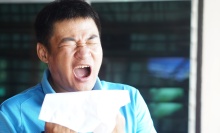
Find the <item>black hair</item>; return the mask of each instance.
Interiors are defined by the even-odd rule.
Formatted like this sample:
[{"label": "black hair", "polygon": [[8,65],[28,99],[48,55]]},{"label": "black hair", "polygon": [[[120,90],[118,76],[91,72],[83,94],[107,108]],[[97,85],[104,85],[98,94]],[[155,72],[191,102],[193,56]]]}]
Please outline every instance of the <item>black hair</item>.
[{"label": "black hair", "polygon": [[97,13],[88,3],[83,0],[57,0],[50,3],[41,10],[38,14],[35,21],[35,30],[37,42],[41,43],[46,46],[46,47],[49,51],[50,47],[49,45],[50,45],[49,41],[53,33],[53,27],[56,22],[68,19],[83,18],[92,18],[94,21],[98,29],[100,35],[101,33],[101,26],[98,14]]}]

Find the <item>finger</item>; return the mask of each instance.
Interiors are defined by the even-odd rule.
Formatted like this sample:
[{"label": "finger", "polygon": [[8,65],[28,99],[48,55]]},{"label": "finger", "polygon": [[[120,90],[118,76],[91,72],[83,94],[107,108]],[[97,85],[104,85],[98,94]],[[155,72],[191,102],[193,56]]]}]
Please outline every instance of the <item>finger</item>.
[{"label": "finger", "polygon": [[119,127],[118,130],[120,130],[120,133],[123,131],[124,131],[125,124],[125,120],[124,116],[120,113],[119,113],[116,118],[116,123],[118,126]]},{"label": "finger", "polygon": [[62,132],[63,133],[63,132],[66,133],[78,133],[66,127],[63,127]]},{"label": "finger", "polygon": [[116,124],[114,129],[112,133],[124,133],[125,121],[125,120],[124,116],[120,113],[118,113],[118,115],[116,117]]},{"label": "finger", "polygon": [[62,126],[58,124],[46,122],[45,125],[45,133],[78,133],[66,127]]},{"label": "finger", "polygon": [[54,123],[46,122],[45,125],[45,133],[54,133],[58,132],[60,127],[56,124]]}]

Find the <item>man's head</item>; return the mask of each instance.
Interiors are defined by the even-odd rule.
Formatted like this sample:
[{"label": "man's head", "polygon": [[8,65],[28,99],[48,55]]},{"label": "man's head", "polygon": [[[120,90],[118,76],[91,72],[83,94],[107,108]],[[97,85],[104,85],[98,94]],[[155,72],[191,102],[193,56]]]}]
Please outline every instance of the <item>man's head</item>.
[{"label": "man's head", "polygon": [[37,45],[37,53],[40,60],[48,64],[48,68],[50,72],[49,82],[52,86],[56,92],[61,92],[80,91],[91,90],[95,83],[101,65],[102,59],[102,49],[100,39],[100,24],[98,16],[92,8],[85,2],[78,0],[61,0],[53,2],[47,6],[38,14],[35,25],[38,44]]},{"label": "man's head", "polygon": [[54,24],[59,21],[71,19],[82,18],[92,18],[94,21],[98,29],[100,34],[101,34],[101,26],[100,21],[98,15],[95,11],[88,3],[84,2],[84,0],[54,0],[56,1],[50,3],[40,11],[35,21],[35,30],[36,34],[37,42],[39,42],[46,46],[48,49],[49,50],[50,49],[49,40],[53,33]]}]

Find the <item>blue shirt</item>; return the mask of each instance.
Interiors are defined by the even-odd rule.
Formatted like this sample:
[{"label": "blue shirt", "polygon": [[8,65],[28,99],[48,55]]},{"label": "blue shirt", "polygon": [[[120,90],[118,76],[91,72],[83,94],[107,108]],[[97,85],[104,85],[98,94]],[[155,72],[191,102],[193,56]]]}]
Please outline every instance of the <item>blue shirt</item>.
[{"label": "blue shirt", "polygon": [[[40,83],[33,87],[21,93],[16,95],[9,99],[3,102],[0,107],[0,133],[41,133],[44,129],[45,122],[38,119],[40,111],[45,95],[49,93],[55,93],[48,81],[49,72],[47,69],[44,73],[41,83]],[[128,90],[130,95],[131,102],[125,106],[124,106],[119,110],[125,118],[126,126],[126,133],[156,133],[153,124],[148,108],[145,102],[137,89],[127,85],[107,82],[105,81],[100,81],[98,77],[93,89],[96,90]]]}]

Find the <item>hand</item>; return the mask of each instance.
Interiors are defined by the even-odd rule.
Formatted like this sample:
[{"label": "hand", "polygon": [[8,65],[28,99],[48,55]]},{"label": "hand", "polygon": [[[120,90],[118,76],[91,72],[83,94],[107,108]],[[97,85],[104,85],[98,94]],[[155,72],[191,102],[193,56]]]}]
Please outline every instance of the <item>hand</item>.
[{"label": "hand", "polygon": [[66,127],[53,123],[46,122],[45,127],[45,133],[78,133]]},{"label": "hand", "polygon": [[[45,127],[45,133],[78,133],[66,127],[53,123],[46,122]],[[124,130],[125,124],[125,120],[123,116],[119,113],[116,118],[116,125],[113,131],[111,132],[114,133],[125,133]]]},{"label": "hand", "polygon": [[125,130],[125,118],[120,114],[122,113],[118,113],[117,117],[116,118],[116,125],[112,133],[125,133],[124,128]]}]

